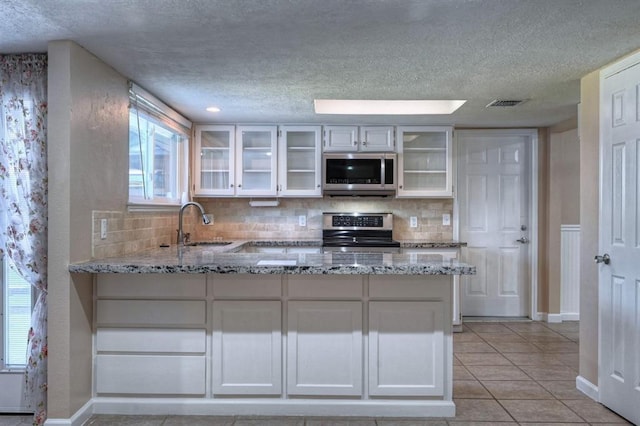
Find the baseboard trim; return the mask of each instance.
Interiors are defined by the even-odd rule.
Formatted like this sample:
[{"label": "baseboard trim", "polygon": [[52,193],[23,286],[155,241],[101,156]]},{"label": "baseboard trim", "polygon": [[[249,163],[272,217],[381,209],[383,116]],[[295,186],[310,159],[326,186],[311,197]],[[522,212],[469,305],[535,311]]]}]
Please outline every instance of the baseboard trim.
[{"label": "baseboard trim", "polygon": [[562,321],[579,321],[580,317],[579,313],[561,313]]},{"label": "baseboard trim", "polygon": [[548,323],[562,323],[563,319],[562,314],[550,314],[548,313],[547,312],[545,321]]},{"label": "baseboard trim", "polygon": [[93,399],[85,403],[83,407],[82,407],[68,419],[54,418],[49,418],[45,421],[44,426],[81,426],[94,414],[93,409],[93,403],[94,405]]},{"label": "baseboard trim", "polygon": [[93,401],[93,414],[132,415],[254,415],[279,416],[345,416],[388,417],[455,417],[455,404],[451,401],[422,400],[410,401],[383,401],[311,400],[307,399],[295,400],[255,399],[257,400],[223,399],[142,398],[95,397]]},{"label": "baseboard trim", "polygon": [[599,402],[599,390],[597,386],[593,384],[582,376],[576,376],[576,388],[588,397],[592,399],[597,402]]}]

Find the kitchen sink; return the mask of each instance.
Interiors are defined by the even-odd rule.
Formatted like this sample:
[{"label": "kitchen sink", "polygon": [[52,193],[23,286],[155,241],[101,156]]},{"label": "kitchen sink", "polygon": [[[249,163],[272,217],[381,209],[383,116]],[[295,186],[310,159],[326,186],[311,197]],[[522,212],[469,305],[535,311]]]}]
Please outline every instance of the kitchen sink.
[{"label": "kitchen sink", "polygon": [[184,244],[187,246],[224,246],[232,244],[232,242],[222,241],[199,241],[195,242],[191,242]]}]

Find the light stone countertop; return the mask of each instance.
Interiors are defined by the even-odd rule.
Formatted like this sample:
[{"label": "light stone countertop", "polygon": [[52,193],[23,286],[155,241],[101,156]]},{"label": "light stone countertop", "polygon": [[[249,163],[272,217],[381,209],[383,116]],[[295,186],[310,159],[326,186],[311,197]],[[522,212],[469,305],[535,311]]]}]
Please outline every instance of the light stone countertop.
[{"label": "light stone countertop", "polygon": [[321,240],[308,240],[259,242],[243,240],[238,240],[226,245],[201,245],[182,247],[172,246],[164,248],[159,248],[125,256],[88,261],[69,265],[69,271],[73,273],[208,273],[231,274],[386,274],[413,275],[471,275],[476,273],[476,267],[454,260],[446,260],[442,261],[432,257],[406,254],[370,253],[326,253],[322,254],[302,253],[236,253],[247,246],[276,246],[321,247]]}]

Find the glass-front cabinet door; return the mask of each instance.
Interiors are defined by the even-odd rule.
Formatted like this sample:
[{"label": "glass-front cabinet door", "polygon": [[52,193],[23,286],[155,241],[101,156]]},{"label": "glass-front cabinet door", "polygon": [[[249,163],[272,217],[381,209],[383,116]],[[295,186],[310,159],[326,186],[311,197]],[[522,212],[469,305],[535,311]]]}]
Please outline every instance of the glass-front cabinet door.
[{"label": "glass-front cabinet door", "polygon": [[277,126],[237,126],[236,131],[237,146],[236,163],[237,174],[236,185],[236,196],[276,196],[277,162]]},{"label": "glass-front cabinet door", "polygon": [[426,127],[406,126],[397,128],[398,148],[398,197],[453,197],[452,169],[452,127],[447,126],[437,127],[430,126]]},{"label": "glass-front cabinet door", "polygon": [[234,126],[209,125],[196,126],[195,175],[194,183],[195,195],[205,195],[232,196],[235,192],[234,156],[235,146],[235,137]]},{"label": "glass-front cabinet door", "polygon": [[322,197],[321,180],[321,126],[280,126],[278,134],[279,138],[278,149],[279,162],[278,171],[278,196]]}]

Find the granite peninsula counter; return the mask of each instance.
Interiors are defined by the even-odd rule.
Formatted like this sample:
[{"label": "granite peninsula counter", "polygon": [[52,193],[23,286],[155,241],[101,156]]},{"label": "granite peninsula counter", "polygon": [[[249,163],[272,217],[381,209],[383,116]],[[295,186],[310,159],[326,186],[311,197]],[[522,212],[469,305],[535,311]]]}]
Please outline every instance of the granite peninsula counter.
[{"label": "granite peninsula counter", "polygon": [[410,254],[354,253],[234,253],[245,241],[222,246],[166,247],[119,258],[102,259],[70,265],[70,273],[95,273],[94,288],[94,389],[92,412],[106,414],[289,415],[425,417],[446,417],[456,415],[452,395],[452,281],[457,274],[475,274],[475,267],[453,260],[438,260]]}]

